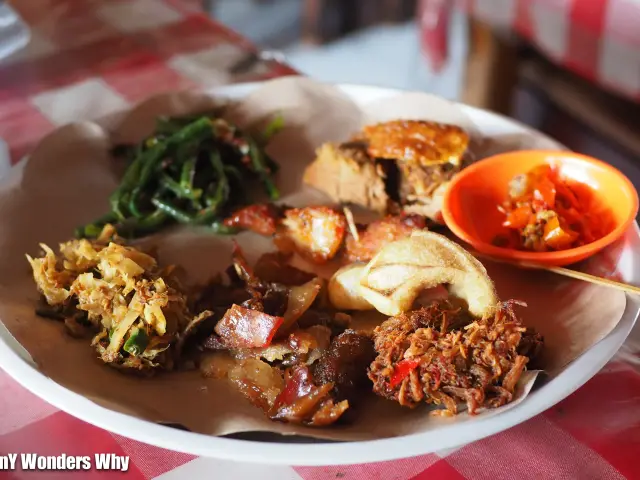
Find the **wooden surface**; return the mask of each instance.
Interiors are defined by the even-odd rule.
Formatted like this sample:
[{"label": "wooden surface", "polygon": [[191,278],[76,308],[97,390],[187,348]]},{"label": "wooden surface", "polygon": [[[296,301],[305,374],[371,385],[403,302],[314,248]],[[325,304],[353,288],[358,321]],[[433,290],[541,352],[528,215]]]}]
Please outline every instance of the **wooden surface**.
[{"label": "wooden surface", "polygon": [[303,6],[303,42],[311,44],[324,44],[354,32],[365,27],[384,22],[394,22],[407,21],[415,16],[416,6],[416,0],[303,0]]},{"label": "wooden surface", "polygon": [[591,83],[579,77],[549,63],[537,56],[521,64],[520,73],[520,80],[540,90],[557,108],[576,118],[608,140],[640,159],[640,105],[607,92]]},{"label": "wooden surface", "polygon": [[470,19],[469,40],[469,52],[465,68],[465,75],[462,96],[462,102],[504,114],[509,114],[511,110],[512,99],[517,82],[518,60],[516,43],[510,39],[505,38],[488,26],[474,19]]}]

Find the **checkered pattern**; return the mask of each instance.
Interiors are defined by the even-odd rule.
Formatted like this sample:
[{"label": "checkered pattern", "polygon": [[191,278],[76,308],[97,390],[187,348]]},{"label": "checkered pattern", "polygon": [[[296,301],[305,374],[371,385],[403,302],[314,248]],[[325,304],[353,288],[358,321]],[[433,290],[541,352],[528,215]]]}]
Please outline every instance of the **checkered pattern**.
[{"label": "checkered pattern", "polygon": [[0,62],[0,137],[9,143],[13,163],[20,159],[40,138],[58,125],[79,119],[95,118],[127,107],[154,93],[193,87],[206,87],[242,81],[257,80],[297,73],[288,66],[276,63],[258,63],[252,71],[233,76],[227,70],[254,50],[254,46],[244,38],[213,21],[201,12],[199,0],[14,0],[11,5],[31,28],[32,40],[25,49]]},{"label": "checkered pattern", "polygon": [[[465,479],[470,480],[582,479],[607,480],[640,478],[637,456],[640,446],[640,375],[627,362],[613,361],[581,389],[548,411],[516,427],[488,438],[460,448],[403,460],[362,465],[319,467],[279,467],[239,464],[212,459],[199,458],[146,445],[96,428],[58,410],[32,395],[0,370],[0,454],[8,452],[28,452],[46,455],[93,455],[97,453],[112,453],[131,456],[129,473],[76,473],[78,478],[176,479],[232,478],[328,480],[339,478],[346,480],[377,479],[411,480]],[[34,473],[17,471],[4,478],[21,479],[35,478]],[[75,476],[68,473],[58,476],[51,472],[46,478],[63,479]]]},{"label": "checkered pattern", "polygon": [[473,17],[496,27],[516,31],[557,63],[603,87],[635,101],[640,101],[640,3],[636,0],[457,0],[420,0],[421,43],[423,51],[436,71],[442,67],[447,59],[448,19],[454,4]]},{"label": "checkered pattern", "polygon": [[[136,479],[258,478],[262,480],[395,479],[458,479],[481,480],[558,478],[573,479],[605,479],[640,478],[640,468],[635,460],[640,447],[640,376],[629,363],[619,358],[572,396],[545,413],[521,425],[487,439],[456,449],[399,461],[353,466],[327,467],[281,467],[239,464],[167,451],[115,435],[82,422],[35,397],[0,370],[0,454],[28,452],[43,454],[92,455],[96,453],[113,453],[131,456],[130,468],[126,474],[90,472],[46,474],[49,479],[122,477]],[[126,107],[150,94],[173,89],[238,81],[223,73],[226,67],[254,48],[241,37],[212,22],[198,12],[198,3],[179,0],[20,0],[13,3],[34,31],[28,49],[6,63],[0,63],[0,136],[9,142],[14,162],[42,136],[57,125],[81,118],[95,118]],[[242,79],[269,77],[296,73],[284,65],[263,66]],[[609,263],[589,266],[590,272],[612,276],[621,251],[612,250]],[[1,471],[0,478],[25,479],[37,477],[37,473]]]}]

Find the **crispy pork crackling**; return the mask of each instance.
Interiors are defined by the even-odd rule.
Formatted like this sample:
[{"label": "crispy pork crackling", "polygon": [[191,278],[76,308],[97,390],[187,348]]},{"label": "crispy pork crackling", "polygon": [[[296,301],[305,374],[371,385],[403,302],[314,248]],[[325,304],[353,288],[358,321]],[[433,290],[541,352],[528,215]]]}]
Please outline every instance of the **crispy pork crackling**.
[{"label": "crispy pork crackling", "polygon": [[393,316],[410,310],[420,292],[446,283],[450,295],[467,301],[469,313],[477,317],[483,317],[491,314],[498,301],[494,285],[482,264],[461,246],[441,235],[431,232],[419,231],[413,233],[411,237],[391,243],[382,248],[378,253],[366,266],[361,277],[361,291],[364,298],[382,313]]}]

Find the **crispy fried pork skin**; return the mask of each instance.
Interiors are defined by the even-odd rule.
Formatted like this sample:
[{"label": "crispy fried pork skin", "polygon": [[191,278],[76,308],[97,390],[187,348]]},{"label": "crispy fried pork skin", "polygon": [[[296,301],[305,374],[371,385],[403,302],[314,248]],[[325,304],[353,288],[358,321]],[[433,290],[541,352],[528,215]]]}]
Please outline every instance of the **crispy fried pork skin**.
[{"label": "crispy fried pork skin", "polygon": [[453,415],[458,412],[458,402],[465,402],[470,414],[475,414],[480,407],[498,407],[512,400],[517,383],[530,359],[522,353],[538,352],[542,344],[542,338],[523,327],[514,312],[515,301],[499,303],[494,316],[482,319],[474,319],[448,301],[439,301],[418,310],[404,313],[389,319],[374,330],[374,340],[377,356],[370,366],[368,375],[374,385],[374,392],[407,407],[414,407],[423,402],[444,407],[437,414]]},{"label": "crispy fried pork skin", "polygon": [[284,382],[280,370],[271,366],[267,363],[255,358],[249,358],[238,361],[231,361],[231,366],[226,373],[227,377],[238,390],[242,394],[253,404],[261,409],[265,412],[269,410],[284,387]]},{"label": "crispy fried pork skin", "polygon": [[336,202],[355,204],[380,213],[393,213],[399,209],[406,213],[426,216],[438,223],[442,223],[441,210],[443,195],[449,182],[455,174],[472,161],[468,151],[470,139],[468,134],[458,126],[418,120],[396,120],[367,126],[350,141],[341,145],[325,144],[318,150],[316,160],[306,169],[304,181],[309,185],[324,192]]},{"label": "crispy fried pork skin", "polygon": [[224,221],[225,225],[253,232],[265,236],[275,236],[275,242],[281,251],[276,254],[265,254],[254,268],[261,270],[259,276],[266,280],[290,285],[299,283],[305,277],[309,280],[309,274],[303,275],[287,264],[294,251],[316,263],[323,263],[333,258],[344,244],[345,258],[352,262],[370,260],[384,244],[410,236],[414,231],[426,229],[426,216],[415,214],[390,215],[366,225],[356,225],[352,223],[352,229],[357,231],[346,234],[348,222],[344,213],[325,206],[316,206],[285,209],[269,204],[257,204],[240,209]]},{"label": "crispy fried pork skin", "polygon": [[382,213],[386,212],[390,196],[385,191],[385,173],[381,165],[368,156],[366,143],[358,142],[350,142],[341,145],[325,144],[318,149],[316,160],[306,168],[303,179],[304,183],[325,193],[335,202],[356,204],[371,210]]},{"label": "crispy fried pork skin", "polygon": [[366,266],[361,279],[360,292],[366,300],[382,313],[392,316],[411,310],[416,300],[424,290],[445,284],[451,295],[465,300],[471,314],[481,317],[492,314],[498,300],[494,284],[481,263],[461,246],[442,235],[426,231],[415,231],[410,237],[386,244]]},{"label": "crispy fried pork skin", "polygon": [[286,210],[285,217],[281,223],[281,229],[277,235],[277,242],[280,247],[291,247],[303,257],[317,264],[321,264],[333,259],[342,246],[345,237],[346,227],[346,220],[344,214],[328,207],[321,206],[317,207],[294,208]]},{"label": "crispy fried pork skin", "polygon": [[441,164],[451,164],[459,166],[466,151],[469,143],[469,135],[458,126],[418,120],[397,120],[363,127],[363,136],[368,142],[368,152],[371,157],[394,160],[426,166]]},{"label": "crispy fried pork skin", "polygon": [[400,215],[398,216],[388,216],[382,219],[363,226],[358,226],[358,236],[357,240],[353,235],[349,235],[346,240],[345,247],[345,256],[351,262],[367,262],[373,258],[383,246],[391,242],[405,238],[410,237],[414,231],[426,229],[426,219],[418,215]]}]

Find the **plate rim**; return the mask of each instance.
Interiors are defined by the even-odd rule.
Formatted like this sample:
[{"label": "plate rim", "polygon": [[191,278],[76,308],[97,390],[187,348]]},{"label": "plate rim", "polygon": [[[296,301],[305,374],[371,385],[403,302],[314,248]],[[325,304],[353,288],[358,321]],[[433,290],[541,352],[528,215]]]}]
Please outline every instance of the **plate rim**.
[{"label": "plate rim", "polygon": [[[363,441],[306,443],[272,442],[219,437],[180,430],[137,418],[105,408],[78,394],[56,383],[39,371],[33,363],[25,359],[19,351],[21,347],[0,320],[0,365],[13,379],[42,400],[75,417],[105,430],[148,444],[188,454],[244,462],[279,465],[320,466],[355,464],[385,461],[416,456],[457,447],[476,441],[517,425],[535,416],[566,398],[599,372],[615,354],[632,330],[640,312],[640,300],[628,296],[623,317],[611,333],[573,362],[559,375],[531,393],[522,403],[500,414],[442,428],[435,440],[433,432],[419,433],[397,437]],[[203,92],[230,98],[238,98],[254,90],[264,82],[253,82],[207,89]],[[512,119],[468,105],[460,104],[464,110],[475,116],[495,117],[556,143],[559,148],[563,146],[541,133]],[[348,95],[366,90],[381,95],[394,95],[405,91],[399,89],[353,84],[335,84],[338,88]],[[640,263],[640,249],[635,248],[633,263]],[[634,221],[633,234],[640,238],[638,226]]]}]

